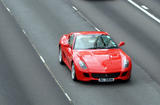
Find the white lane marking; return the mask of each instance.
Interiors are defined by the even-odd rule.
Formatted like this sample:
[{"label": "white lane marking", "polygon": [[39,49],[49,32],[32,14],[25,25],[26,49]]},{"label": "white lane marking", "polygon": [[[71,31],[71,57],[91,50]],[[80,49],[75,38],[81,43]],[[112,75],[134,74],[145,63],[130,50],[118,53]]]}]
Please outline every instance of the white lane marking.
[{"label": "white lane marking", "polygon": [[23,28],[22,31],[25,35],[26,33],[26,32]]},{"label": "white lane marking", "polygon": [[6,8],[8,12],[11,12],[9,8],[8,7]]},{"label": "white lane marking", "polygon": [[[66,93],[63,87],[60,83],[56,78],[54,74],[50,69],[46,62],[40,54],[36,47],[29,39],[26,34],[25,35],[25,36],[28,40],[33,48],[36,52],[44,64],[44,65],[49,73],[50,73],[51,76],[55,81],[60,88],[64,94],[65,96],[66,94]],[[7,10],[7,7],[5,3],[1,0],[2,3]],[[70,101],[72,101],[70,97],[69,96],[67,97],[68,99],[72,104],[72,105],[74,104]],[[24,29],[21,27],[20,27],[22,30],[24,34],[25,32],[26,33]],[[15,18],[15,16],[11,14],[14,18]],[[9,9],[9,8],[8,7],[8,9]],[[17,23],[18,23],[18,22],[17,21]],[[68,94],[67,93],[67,95],[68,95]]]},{"label": "white lane marking", "polygon": [[137,4],[133,1],[132,0],[128,0],[129,4],[130,3],[139,9],[146,14],[157,22],[160,23],[160,19],[159,19],[152,14],[147,11]]},{"label": "white lane marking", "polygon": [[[49,67],[45,61],[44,64],[44,65],[49,73],[50,73],[51,76],[55,81],[60,88],[64,94],[65,96],[66,94],[66,93],[63,87],[60,83],[56,78],[56,77],[52,71]],[[27,36],[26,36],[29,41],[36,52],[40,58],[43,58],[34,44],[32,43],[31,42],[28,38]],[[70,97],[69,96],[67,97],[69,101],[72,103],[71,101],[72,101]],[[68,94],[67,93],[67,95],[68,95]],[[68,97],[69,97],[70,98],[68,98]]]},{"label": "white lane marking", "polygon": [[76,11],[78,11],[78,9],[74,6],[71,7]]},{"label": "white lane marking", "polygon": [[40,58],[41,59],[44,64],[45,62],[45,61],[43,57],[41,55]]},{"label": "white lane marking", "polygon": [[[52,77],[56,82],[63,92],[65,95],[65,92],[63,88],[56,78],[54,74],[50,69],[46,62],[45,61],[44,65],[47,69],[49,73],[50,73]],[[32,46],[37,53],[39,57],[42,57],[37,49],[34,44],[31,43]]]},{"label": "white lane marking", "polygon": [[94,26],[95,30],[100,31],[102,31],[96,27],[95,28]]},{"label": "white lane marking", "polygon": [[[45,66],[47,70],[55,81],[62,91],[66,97],[67,97],[70,102],[73,101],[71,99],[65,91],[63,87],[60,83],[56,78],[56,77],[52,71],[49,67],[46,62],[44,62],[44,66]],[[30,42],[35,51],[37,52],[38,56],[40,56],[40,58],[43,58],[37,49],[34,44],[33,45],[29,39],[28,39]],[[27,35],[26,37],[28,38]]]},{"label": "white lane marking", "polygon": [[72,101],[68,94],[66,92],[65,95],[68,99],[70,101]]},{"label": "white lane marking", "polygon": [[2,0],[1,1],[3,5],[7,10],[10,14],[11,15],[12,15],[11,11]]},{"label": "white lane marking", "polygon": [[143,5],[140,6],[146,10],[150,10],[149,9],[147,6]]},{"label": "white lane marking", "polygon": [[87,21],[87,23],[91,25],[96,31],[102,31],[95,26],[97,25],[95,25],[90,21],[89,20],[83,13],[81,13],[77,7],[73,5],[72,7],[76,12],[77,10],[77,12],[80,16],[82,18],[86,21]]}]

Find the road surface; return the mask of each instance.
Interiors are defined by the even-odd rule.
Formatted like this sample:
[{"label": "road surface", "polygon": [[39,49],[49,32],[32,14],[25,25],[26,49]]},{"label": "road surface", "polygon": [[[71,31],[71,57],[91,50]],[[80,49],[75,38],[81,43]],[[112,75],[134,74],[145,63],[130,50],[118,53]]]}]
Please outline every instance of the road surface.
[{"label": "road surface", "polygon": [[64,94],[60,87],[57,84],[42,62],[40,58],[35,51],[17,23],[16,22],[14,18],[9,13],[2,4],[0,1],[0,60],[1,58],[0,67],[0,104],[3,105],[72,105]]},{"label": "road surface", "polygon": [[[160,62],[159,58],[160,48],[159,23],[158,23],[138,9],[136,8],[125,0],[44,0],[2,0],[7,7],[10,8],[12,14],[15,18],[20,27],[25,30],[27,37],[30,41],[36,48],[38,52],[42,55],[51,71],[55,76],[58,81],[71,98],[74,105],[159,105],[160,103],[159,96],[160,98],[160,81],[159,77],[160,71]],[[133,60],[133,68],[131,81],[126,83],[92,83],[76,82],[72,81],[70,76],[70,72],[66,66],[61,66],[58,61],[58,42],[62,34],[79,31],[90,31],[95,30],[95,26],[101,30],[109,32],[114,39],[118,42],[122,40],[126,42],[126,45],[121,49],[125,50],[128,55],[130,55]],[[72,7],[75,6],[78,10]]]}]

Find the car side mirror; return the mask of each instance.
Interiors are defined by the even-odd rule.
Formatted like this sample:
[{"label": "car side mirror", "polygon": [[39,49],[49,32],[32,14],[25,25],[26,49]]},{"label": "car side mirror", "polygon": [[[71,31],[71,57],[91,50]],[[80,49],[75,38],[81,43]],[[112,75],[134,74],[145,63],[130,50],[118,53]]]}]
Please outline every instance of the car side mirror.
[{"label": "car side mirror", "polygon": [[122,41],[117,45],[120,47],[124,45],[126,44],[124,43],[126,42]]}]

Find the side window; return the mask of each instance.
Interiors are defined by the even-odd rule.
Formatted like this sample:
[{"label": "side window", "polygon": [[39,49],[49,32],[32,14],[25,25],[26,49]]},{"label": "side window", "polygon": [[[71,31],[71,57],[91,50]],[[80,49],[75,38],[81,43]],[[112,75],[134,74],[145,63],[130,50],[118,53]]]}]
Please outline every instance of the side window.
[{"label": "side window", "polygon": [[97,47],[103,48],[104,46],[105,48],[105,45],[101,37],[98,37],[97,42]]},{"label": "side window", "polygon": [[110,36],[103,36],[102,38],[105,44],[108,45],[109,44],[111,39]]},{"label": "side window", "polygon": [[71,35],[69,39],[69,45],[72,46],[74,38],[74,35]]}]

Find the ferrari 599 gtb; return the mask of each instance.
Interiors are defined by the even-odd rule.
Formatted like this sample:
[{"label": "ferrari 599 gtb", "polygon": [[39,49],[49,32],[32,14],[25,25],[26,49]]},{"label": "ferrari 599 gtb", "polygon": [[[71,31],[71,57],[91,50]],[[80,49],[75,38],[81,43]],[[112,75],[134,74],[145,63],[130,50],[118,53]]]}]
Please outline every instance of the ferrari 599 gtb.
[{"label": "ferrari 599 gtb", "polygon": [[131,59],[120,47],[124,45],[126,43],[122,42],[118,43],[120,44],[116,44],[111,37],[107,32],[92,31],[89,31],[85,32],[75,32],[63,35],[60,40],[59,43],[59,61],[61,64],[65,63],[71,71],[71,77],[73,80],[77,80],[86,81],[96,80],[100,82],[112,82],[116,80],[129,80],[131,75],[131,70],[132,66]]}]

